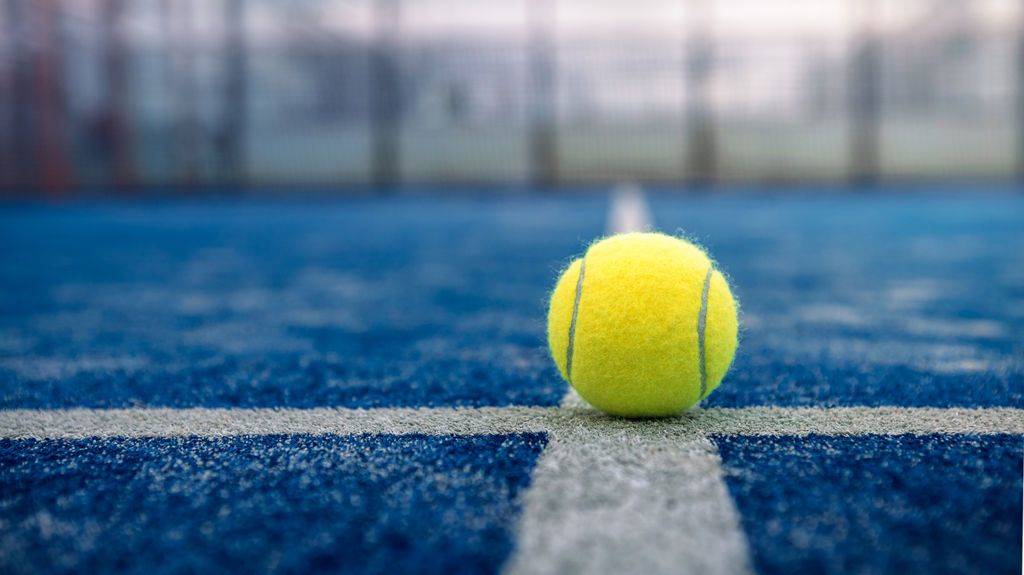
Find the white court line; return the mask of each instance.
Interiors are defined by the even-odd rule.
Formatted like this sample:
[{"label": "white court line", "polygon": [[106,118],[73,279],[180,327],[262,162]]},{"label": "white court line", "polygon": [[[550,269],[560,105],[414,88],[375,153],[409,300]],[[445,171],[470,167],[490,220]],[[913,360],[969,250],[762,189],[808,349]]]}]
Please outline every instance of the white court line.
[{"label": "white court line", "polygon": [[543,408],[509,407],[465,409],[441,408],[382,408],[376,409],[318,408],[307,409],[165,408],[34,410],[0,411],[0,438],[66,439],[92,437],[167,437],[190,436],[215,437],[249,435],[292,434],[335,435],[376,434],[473,435],[541,431],[546,427],[538,421],[546,416],[550,410]]},{"label": "white court line", "polygon": [[611,197],[611,203],[607,225],[607,231],[612,234],[642,231],[648,231],[653,229],[653,221],[640,187],[632,183],[624,183],[618,185],[613,191]]},{"label": "white court line", "polygon": [[679,417],[654,420],[626,420],[604,415],[585,407],[486,407],[482,408],[390,408],[362,409],[336,408],[290,409],[146,408],[110,409],[0,410],[0,439],[71,439],[93,437],[164,437],[195,436],[210,437],[279,434],[391,434],[470,435],[542,432],[572,440],[589,441],[592,436],[657,435],[675,442],[710,436],[764,436],[821,434],[826,435],[1024,434],[1024,408],[911,408],[887,407],[805,408],[760,407],[695,409]]},{"label": "white court line", "polygon": [[708,439],[684,433],[682,437],[647,427],[604,429],[597,432],[582,425],[571,431],[551,434],[523,500],[523,512],[515,539],[516,550],[503,571],[512,574],[614,573],[745,573],[750,571],[748,544],[739,525],[739,517],[723,480],[721,463],[715,447]]}]

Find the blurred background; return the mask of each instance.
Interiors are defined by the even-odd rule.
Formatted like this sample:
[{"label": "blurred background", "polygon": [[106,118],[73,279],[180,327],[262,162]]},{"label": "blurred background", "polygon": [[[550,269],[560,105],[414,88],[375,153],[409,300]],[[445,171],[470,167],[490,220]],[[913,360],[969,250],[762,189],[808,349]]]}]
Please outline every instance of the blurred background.
[{"label": "blurred background", "polygon": [[629,180],[654,184],[781,183],[855,183],[962,180],[1018,181],[1024,171],[1024,9],[1014,0],[395,0],[1,0],[0,5],[0,188],[5,196],[64,195],[96,191],[143,194],[156,189],[224,189],[319,186],[351,190],[423,185],[570,186]]}]

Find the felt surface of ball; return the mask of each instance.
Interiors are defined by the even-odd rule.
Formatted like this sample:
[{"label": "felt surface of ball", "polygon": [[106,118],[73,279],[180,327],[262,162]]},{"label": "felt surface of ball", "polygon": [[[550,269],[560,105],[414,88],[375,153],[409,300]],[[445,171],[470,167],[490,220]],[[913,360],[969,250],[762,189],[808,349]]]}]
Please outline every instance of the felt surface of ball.
[{"label": "felt surface of ball", "polygon": [[583,399],[601,411],[627,417],[657,417],[677,414],[697,404],[719,385],[729,368],[736,350],[738,328],[737,307],[725,278],[703,250],[686,241],[660,233],[632,233],[613,236],[592,244],[582,258],[576,259],[563,271],[552,294],[548,315],[548,344],[558,370]]}]

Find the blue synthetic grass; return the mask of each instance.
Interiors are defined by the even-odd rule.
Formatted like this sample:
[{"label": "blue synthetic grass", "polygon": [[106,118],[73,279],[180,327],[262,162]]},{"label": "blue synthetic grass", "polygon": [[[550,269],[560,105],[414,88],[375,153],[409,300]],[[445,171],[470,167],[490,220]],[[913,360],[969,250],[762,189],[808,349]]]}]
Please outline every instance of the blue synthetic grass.
[{"label": "blue synthetic grass", "polygon": [[[433,406],[556,405],[566,390],[547,354],[544,331],[546,296],[562,266],[603,233],[608,204],[602,195],[567,198],[398,198],[314,203],[181,203],[22,208],[0,210],[0,407],[245,406]],[[866,196],[834,194],[827,197],[652,197],[657,227],[704,242],[730,277],[743,308],[742,344],[729,380],[707,401],[710,406],[772,405],[1024,406],[1024,221],[1022,196],[934,195]]]},{"label": "blue synthetic grass", "polygon": [[[398,197],[304,203],[284,201],[113,203],[0,208],[0,409],[95,407],[347,407],[556,406],[566,391],[545,350],[546,296],[562,267],[604,232],[608,203],[602,194],[572,196]],[[0,446],[0,572],[121,571],[419,571],[439,568],[494,572],[512,549],[517,500],[545,440],[543,435],[471,438],[309,436],[4,442]],[[693,238],[710,248],[742,304],[742,342],[732,371],[707,406],[849,406],[1024,407],[1024,196],[963,189],[930,194],[794,196],[650,196],[657,227]],[[759,572],[1019,572],[1021,437],[943,437],[717,438]]]},{"label": "blue synthetic grass", "polygon": [[795,197],[709,197],[700,202],[683,202],[671,196],[652,196],[652,208],[660,229],[686,235],[705,245],[731,280],[744,311],[742,341],[730,379],[706,403],[711,406],[783,405],[790,406],[1024,406],[1024,282],[1024,197],[1017,195],[986,195],[981,189],[955,189],[942,194],[866,195],[824,193]]},{"label": "blue synthetic grass", "polygon": [[840,573],[1021,574],[1022,504],[1022,437],[1004,436],[721,437],[715,439],[724,462],[727,485],[740,512],[757,571],[763,575],[802,573]]},{"label": "blue synthetic grass", "polygon": [[307,435],[170,439],[0,440],[0,573],[193,573],[197,572],[408,573],[492,573],[503,563],[513,546],[511,530],[520,492],[528,485],[533,467],[546,442],[544,435],[458,436],[311,436]]},{"label": "blue synthetic grass", "polygon": [[0,407],[244,406],[248,407],[556,405],[566,390],[552,367],[542,340],[546,293],[561,267],[603,228],[608,203],[600,196],[569,201],[404,199],[313,204],[186,204],[22,209],[0,212],[0,345]]}]

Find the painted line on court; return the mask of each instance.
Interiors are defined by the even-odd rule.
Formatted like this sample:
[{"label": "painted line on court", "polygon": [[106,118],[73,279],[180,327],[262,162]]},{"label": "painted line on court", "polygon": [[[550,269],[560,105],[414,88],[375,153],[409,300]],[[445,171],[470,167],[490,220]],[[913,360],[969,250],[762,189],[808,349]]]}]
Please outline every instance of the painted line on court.
[{"label": "painted line on court", "polygon": [[154,408],[25,410],[0,410],[0,439],[63,439],[93,437],[147,437],[264,435],[273,434],[396,434],[463,435],[542,432],[586,440],[591,435],[614,433],[665,436],[679,441],[718,435],[827,435],[1024,434],[1024,408],[909,408],[887,407],[806,408],[761,407],[696,409],[679,417],[650,420],[627,420],[604,415],[588,407],[566,407],[402,408],[354,409],[340,408],[282,409]]},{"label": "painted line on court", "polygon": [[607,226],[608,234],[614,234],[645,231],[653,230],[653,220],[641,189],[636,183],[621,183],[612,191]]},{"label": "painted line on court", "polygon": [[597,433],[583,425],[553,433],[534,471],[531,486],[523,498],[523,511],[515,538],[516,550],[503,571],[510,575],[580,573],[683,573],[728,574],[751,572],[748,545],[739,523],[739,515],[724,483],[720,458],[714,445],[705,438],[681,438],[659,433],[645,433],[642,428],[628,427],[603,428]]},{"label": "painted line on court", "polygon": [[347,409],[343,408],[275,409],[164,408],[33,410],[0,411],[0,438],[30,438],[133,437],[217,436],[294,434],[391,434],[464,435],[512,433],[525,430],[540,431],[545,427],[538,421],[548,414],[544,408],[512,408],[440,409],[420,408]]}]

